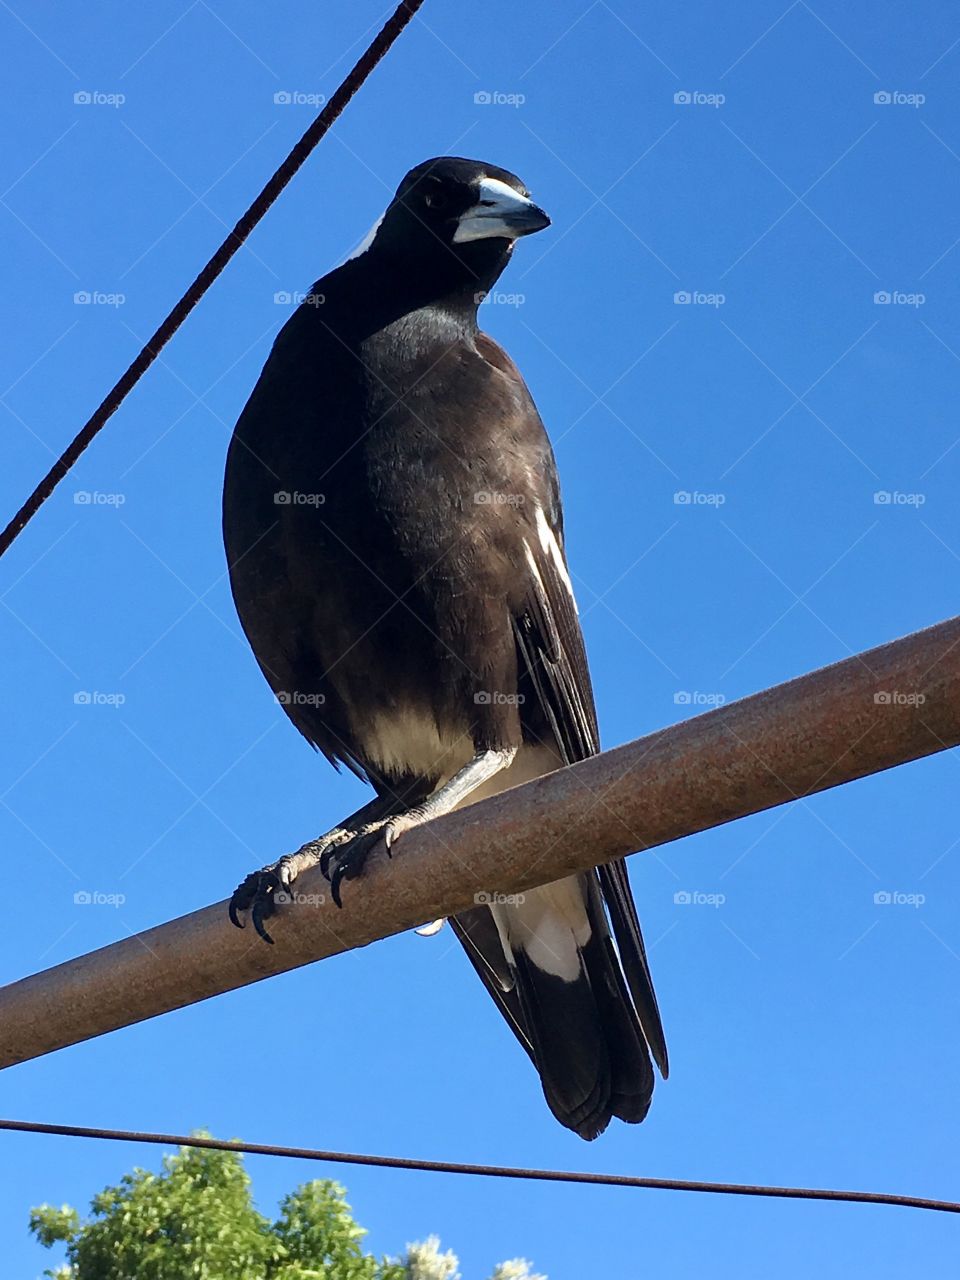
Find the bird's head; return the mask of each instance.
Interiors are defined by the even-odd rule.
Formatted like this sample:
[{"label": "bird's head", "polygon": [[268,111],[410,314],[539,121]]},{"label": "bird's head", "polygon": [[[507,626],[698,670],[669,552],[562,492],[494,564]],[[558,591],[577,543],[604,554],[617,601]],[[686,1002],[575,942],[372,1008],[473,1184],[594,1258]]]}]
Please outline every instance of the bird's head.
[{"label": "bird's head", "polygon": [[514,174],[496,166],[457,157],[441,157],[421,163],[405,176],[389,206],[353,257],[369,256],[369,262],[415,289],[418,295],[439,299],[451,295],[481,295],[490,288],[506,266],[517,238],[549,227],[550,219],[531,199],[528,190]]}]

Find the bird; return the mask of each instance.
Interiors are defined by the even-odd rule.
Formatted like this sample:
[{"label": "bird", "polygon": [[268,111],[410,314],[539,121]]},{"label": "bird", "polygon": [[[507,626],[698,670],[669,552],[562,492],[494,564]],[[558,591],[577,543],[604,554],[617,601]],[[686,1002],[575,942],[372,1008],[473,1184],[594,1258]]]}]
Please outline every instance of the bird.
[{"label": "bird", "polygon": [[[439,815],[598,753],[597,714],[565,549],[560,491],[554,452],[532,397],[511,357],[478,326],[478,309],[510,261],[518,241],[551,225],[516,174],[489,163],[444,155],[407,172],[382,216],[351,256],[317,281],[281,330],[229,443],[223,494],[223,530],[232,593],[243,630],[273,694],[300,733],[338,769],[345,766],[373,787],[374,799],[323,836],[246,876],[229,901],[230,919],[272,941],[265,922],[292,893],[297,875],[319,863],[336,903],[379,842],[401,857],[403,833]],[[486,895],[449,922],[473,967],[537,1070],[549,1108],[560,1124],[589,1141],[615,1118],[637,1124],[648,1112],[654,1087],[653,1058],[664,1080],[669,1072],[665,1038],[625,861],[621,858],[518,896]]]}]

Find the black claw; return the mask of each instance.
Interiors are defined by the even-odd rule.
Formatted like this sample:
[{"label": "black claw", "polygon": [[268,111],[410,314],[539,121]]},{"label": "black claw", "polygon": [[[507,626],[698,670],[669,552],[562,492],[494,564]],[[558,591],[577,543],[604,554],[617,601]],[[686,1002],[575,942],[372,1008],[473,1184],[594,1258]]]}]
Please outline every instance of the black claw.
[{"label": "black claw", "polygon": [[342,844],[331,852],[332,874],[326,874],[331,886],[331,896],[337,907],[342,908],[341,887],[343,881],[357,878],[362,872],[369,854],[381,839],[381,831],[375,830],[356,836],[347,843]]},{"label": "black claw", "polygon": [[263,925],[263,917],[272,914],[274,907],[272,899],[268,897],[262,898],[258,897],[252,906],[251,918],[256,932],[267,944],[274,945],[274,940]]},{"label": "black claw", "polygon": [[342,909],[342,902],[340,890],[340,885],[346,874],[346,866],[344,862],[339,862],[334,870],[332,877],[329,877],[331,886],[331,896],[336,906]]},{"label": "black claw", "polygon": [[276,906],[274,898],[275,892],[282,887],[279,877],[274,870],[262,870],[249,874],[235,890],[228,907],[229,920],[238,928],[245,928],[244,923],[239,914],[248,910],[256,932],[265,941],[272,944],[273,940],[264,927],[263,921],[275,912]]}]

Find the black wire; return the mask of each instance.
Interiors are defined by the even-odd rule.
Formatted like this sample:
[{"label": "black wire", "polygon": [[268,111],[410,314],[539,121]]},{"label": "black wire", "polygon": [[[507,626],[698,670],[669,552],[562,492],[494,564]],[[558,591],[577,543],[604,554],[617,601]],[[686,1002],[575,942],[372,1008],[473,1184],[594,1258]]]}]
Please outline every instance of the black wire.
[{"label": "black wire", "polygon": [[619,1174],[567,1171],[415,1159],[240,1142],[204,1137],[131,1131],[0,1119],[0,1130],[188,1147],[355,1165],[441,1173],[634,1188],[871,1204],[960,1213],[960,1203],[934,1199],[874,1192],[771,1186],[637,1177]]},{"label": "black wire", "polygon": [[314,120],[197,276],[95,411],[0,534],[0,557],[6,552],[21,531],[49,497],[157,357],[226,266],[422,5],[425,0],[403,0]]}]

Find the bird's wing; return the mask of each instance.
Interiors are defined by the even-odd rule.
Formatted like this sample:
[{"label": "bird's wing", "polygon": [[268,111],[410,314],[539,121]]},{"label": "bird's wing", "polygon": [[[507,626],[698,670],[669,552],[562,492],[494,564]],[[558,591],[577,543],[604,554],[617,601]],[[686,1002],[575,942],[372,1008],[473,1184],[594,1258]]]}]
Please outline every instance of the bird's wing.
[{"label": "bird's wing", "polygon": [[[520,588],[512,620],[518,656],[518,689],[522,693],[525,727],[543,736],[567,765],[599,752],[599,730],[587,658],[563,546],[562,512],[555,463],[539,415],[512,360],[485,335],[479,351],[498,372],[516,385],[516,420],[505,429],[527,446],[531,472],[538,477],[533,509],[525,509],[526,534],[515,558]],[[566,1009],[569,1024],[582,982],[561,984],[515,950],[515,963],[504,968],[501,933],[473,928],[460,938],[482,979],[525,1049],[537,1059],[550,1057],[557,1068],[552,1084],[540,1061],[545,1090],[570,1115],[574,1109],[563,1096],[563,1083],[590,1079],[593,1066],[577,1057],[591,1048],[554,1026],[558,1009]],[[667,1049],[625,863],[618,859],[581,878],[583,907],[593,942],[579,951],[581,972],[589,975],[595,992],[615,985],[635,1008],[643,1036],[664,1077],[668,1070]],[[624,1080],[642,1073],[628,1020],[619,1016],[615,999],[600,1010],[615,1075],[622,1062]],[[591,1001],[582,1000],[586,1026],[594,1020],[597,1010]],[[614,950],[602,903],[606,906],[616,945]],[[633,1100],[636,1119],[647,1105]]]},{"label": "bird's wing", "polygon": [[[549,477],[544,504],[535,511],[535,536],[526,540],[525,549],[529,564],[526,607],[512,620],[522,664],[566,765],[586,758],[599,752],[599,733],[591,681],[572,586],[565,561],[555,478]],[[617,859],[598,868],[599,881],[626,979],[650,1050],[664,1077],[668,1070],[666,1043],[624,859]]]}]

